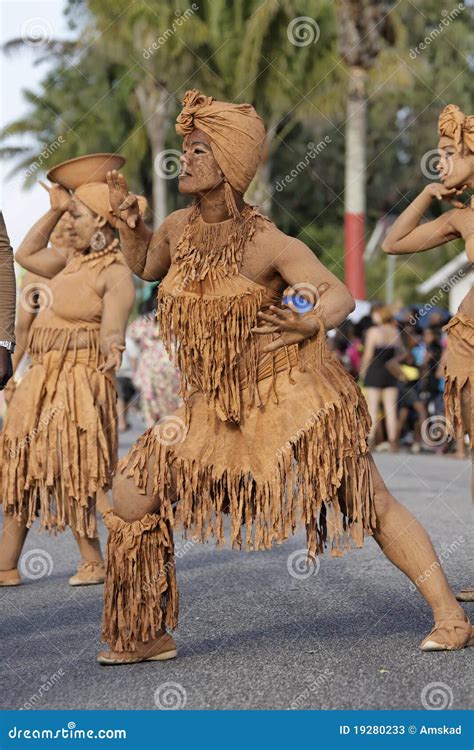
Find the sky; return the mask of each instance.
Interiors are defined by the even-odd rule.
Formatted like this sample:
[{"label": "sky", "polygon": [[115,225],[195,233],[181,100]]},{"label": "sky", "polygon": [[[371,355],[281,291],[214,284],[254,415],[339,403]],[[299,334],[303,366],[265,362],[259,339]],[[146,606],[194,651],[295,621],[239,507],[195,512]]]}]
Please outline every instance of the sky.
[{"label": "sky", "polygon": [[[63,14],[65,4],[64,0],[0,0],[0,34],[1,46],[9,39],[26,37],[39,38],[64,38],[68,33]],[[0,125],[1,129],[28,111],[28,106],[22,95],[22,88],[26,87],[39,92],[39,82],[47,70],[48,61],[35,66],[39,48],[25,45],[25,47],[7,55],[0,50]],[[49,207],[48,194],[39,184],[27,190],[23,190],[20,177],[7,178],[15,164],[14,160],[6,161],[2,159],[0,163],[0,201],[12,245],[15,250],[29,228]],[[18,143],[20,139],[14,138],[11,143]]]}]

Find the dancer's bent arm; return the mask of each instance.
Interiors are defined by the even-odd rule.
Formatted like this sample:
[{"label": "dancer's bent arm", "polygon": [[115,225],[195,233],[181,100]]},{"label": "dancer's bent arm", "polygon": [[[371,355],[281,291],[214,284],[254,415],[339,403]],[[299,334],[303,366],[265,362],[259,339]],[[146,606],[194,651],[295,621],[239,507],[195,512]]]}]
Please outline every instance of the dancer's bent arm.
[{"label": "dancer's bent arm", "polygon": [[26,270],[47,278],[52,278],[64,268],[68,259],[67,252],[53,247],[47,247],[50,236],[60,218],[68,209],[70,201],[70,196],[68,192],[59,186],[54,186],[48,189],[51,203],[51,209],[33,225],[21,243],[15,255],[16,261]]},{"label": "dancer's bent arm", "polygon": [[293,303],[279,308],[271,305],[268,312],[259,311],[257,317],[259,325],[251,329],[256,334],[279,334],[278,338],[265,345],[261,351],[266,352],[275,351],[281,347],[297,344],[316,335],[323,326],[326,331],[339,325],[355,307],[354,299],[345,285],[321,263],[307,246],[300,241],[280,233],[281,237],[277,238],[273,235],[271,245],[271,255],[267,255],[269,263],[290,288],[290,298],[303,298],[314,305],[313,310],[302,314]]},{"label": "dancer's bent arm", "polygon": [[444,198],[449,198],[458,192],[453,189],[449,189],[438,183],[430,183],[395,221],[382,245],[384,252],[396,255],[424,251],[441,245],[460,236],[454,225],[453,220],[455,209],[443,214],[436,219],[419,225],[433,198],[440,200]]},{"label": "dancer's bent arm", "polygon": [[345,285],[328,269],[320,262],[308,246],[294,238],[285,237],[285,244],[282,252],[275,252],[273,266],[290,287],[301,285],[304,294],[304,286],[308,283],[309,289],[316,288],[316,308],[326,330],[339,326],[354,309],[355,305],[354,299]]}]

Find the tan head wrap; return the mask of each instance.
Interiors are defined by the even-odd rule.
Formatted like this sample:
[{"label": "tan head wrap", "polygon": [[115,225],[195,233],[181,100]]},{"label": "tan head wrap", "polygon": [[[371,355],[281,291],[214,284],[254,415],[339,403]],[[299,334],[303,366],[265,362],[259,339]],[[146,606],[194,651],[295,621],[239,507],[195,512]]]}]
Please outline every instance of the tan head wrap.
[{"label": "tan head wrap", "polygon": [[472,153],[474,153],[474,116],[466,116],[457,105],[449,104],[442,111],[439,117],[438,124],[438,131],[440,136],[451,138],[453,140],[458,151],[462,150],[463,144]]},{"label": "tan head wrap", "polygon": [[265,139],[265,127],[262,119],[251,104],[238,104],[216,101],[213,97],[204,95],[197,88],[186,92],[182,102],[183,108],[176,121],[176,132],[185,137],[195,129],[200,129],[208,135],[211,141],[213,154],[228,183],[239,193],[244,194],[255,175],[263,154]]},{"label": "tan head wrap", "polygon": [[[91,182],[79,186],[74,192],[78,199],[96,214],[105,219],[109,223],[115,226],[116,221],[111,211],[108,185],[102,182]],[[145,214],[147,206],[147,200],[142,196],[138,196],[138,202],[141,216]]]}]

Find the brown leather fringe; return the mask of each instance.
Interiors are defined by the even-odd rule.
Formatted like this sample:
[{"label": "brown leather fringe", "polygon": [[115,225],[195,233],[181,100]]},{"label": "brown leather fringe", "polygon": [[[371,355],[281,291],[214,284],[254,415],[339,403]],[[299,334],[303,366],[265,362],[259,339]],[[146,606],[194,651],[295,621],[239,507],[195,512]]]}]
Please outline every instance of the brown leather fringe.
[{"label": "brown leather fringe", "polygon": [[[240,377],[245,376],[253,395],[255,393],[258,358],[256,343],[250,329],[255,325],[257,313],[262,304],[263,290],[255,289],[232,296],[217,296],[211,299],[189,294],[168,294],[159,288],[158,296],[157,319],[161,336],[168,354],[181,374],[180,395],[187,404],[191,392],[196,389],[206,394],[210,407],[214,409],[221,420],[239,422],[241,418]],[[245,373],[238,364],[239,356],[245,351]]]},{"label": "brown leather fringe", "polygon": [[[68,525],[81,536],[92,538],[97,537],[96,520],[93,505],[98,490],[109,488],[117,456],[117,428],[116,391],[113,377],[96,372],[94,367],[100,362],[98,332],[82,328],[72,330],[35,328],[30,338],[33,364],[17,387],[8,410],[1,441],[2,459],[1,484],[4,513],[26,519],[28,527],[32,525],[38,513],[40,518],[40,528],[51,531],[63,531]],[[89,338],[90,348],[75,348],[79,336]],[[58,341],[61,335],[65,339],[61,341],[61,349],[48,351],[51,342]]]},{"label": "brown leather fringe", "polygon": [[63,360],[67,352],[73,352],[73,365],[77,357],[77,353],[81,351],[81,357],[87,352],[87,364],[94,368],[98,367],[101,358],[99,338],[100,328],[99,324],[95,327],[76,327],[72,328],[58,327],[54,328],[33,325],[30,329],[27,346],[28,353],[34,362],[41,359],[41,356],[54,349],[60,353],[61,360]]},{"label": "brown leather fringe", "polygon": [[154,514],[147,514],[140,520],[129,523],[124,521],[110,509],[105,512],[104,521],[109,531],[107,550],[107,568],[104,592],[102,639],[114,650],[119,652],[136,650],[138,641],[146,642],[156,637],[161,627],[175,628],[177,624],[179,603],[176,582],[172,528],[169,520]]},{"label": "brown leather fringe", "polygon": [[[474,428],[474,320],[463,313],[457,312],[443,329],[448,334],[445,373],[444,401],[445,405],[446,428],[449,436],[455,438],[458,442],[463,443],[465,431],[469,430],[472,439]],[[462,415],[462,391],[468,382],[470,386],[470,425],[464,425]]]},{"label": "brown leather fringe", "polygon": [[238,273],[241,266],[244,246],[252,238],[256,231],[271,220],[259,213],[255,207],[246,204],[243,210],[238,216],[223,222],[207,223],[202,220],[200,213],[199,203],[196,203],[191,212],[182,235],[177,245],[173,261],[180,269],[186,281],[190,282],[203,280],[208,276],[214,280],[224,278]]},{"label": "brown leather fringe", "polygon": [[[446,426],[447,435],[457,441],[462,445],[464,442],[465,431],[470,428],[471,441],[474,429],[474,376],[465,375],[452,377],[446,372],[444,390],[444,398]],[[465,425],[463,420],[462,411],[462,391],[468,382],[470,385],[471,402],[470,415],[470,425]]]},{"label": "brown leather fringe", "polygon": [[329,405],[313,416],[312,423],[287,442],[275,457],[274,473],[265,480],[258,481],[248,472],[226,470],[220,474],[212,464],[199,465],[197,461],[183,459],[173,453],[173,447],[166,449],[158,442],[155,427],[146,431],[129,454],[120,463],[121,470],[132,476],[141,492],[145,492],[148,475],[141,472],[149,459],[154,458],[154,490],[168,516],[173,512],[168,487],[170,480],[169,463],[176,472],[176,493],[178,502],[174,520],[185,530],[204,543],[213,535],[219,545],[225,544],[223,514],[230,514],[231,532],[231,547],[240,549],[243,545],[242,526],[246,527],[245,548],[251,550],[269,549],[275,543],[282,543],[302,523],[306,525],[308,537],[308,553],[321,554],[326,542],[330,543],[332,556],[339,556],[352,545],[360,548],[365,534],[370,536],[376,521],[373,486],[367,450],[369,419],[363,397],[355,407],[347,398]]}]

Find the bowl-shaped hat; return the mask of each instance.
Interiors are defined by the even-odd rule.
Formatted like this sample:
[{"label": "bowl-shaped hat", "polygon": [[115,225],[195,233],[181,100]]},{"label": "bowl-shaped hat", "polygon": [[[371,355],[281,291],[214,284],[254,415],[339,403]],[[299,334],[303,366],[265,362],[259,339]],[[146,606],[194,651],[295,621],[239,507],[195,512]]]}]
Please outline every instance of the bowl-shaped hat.
[{"label": "bowl-shaped hat", "polygon": [[69,190],[74,190],[83,185],[89,183],[106,182],[106,174],[109,170],[120,169],[126,161],[124,157],[118,154],[108,153],[97,153],[83,156],[71,159],[55,166],[47,174],[47,178],[52,182],[56,183]]}]

